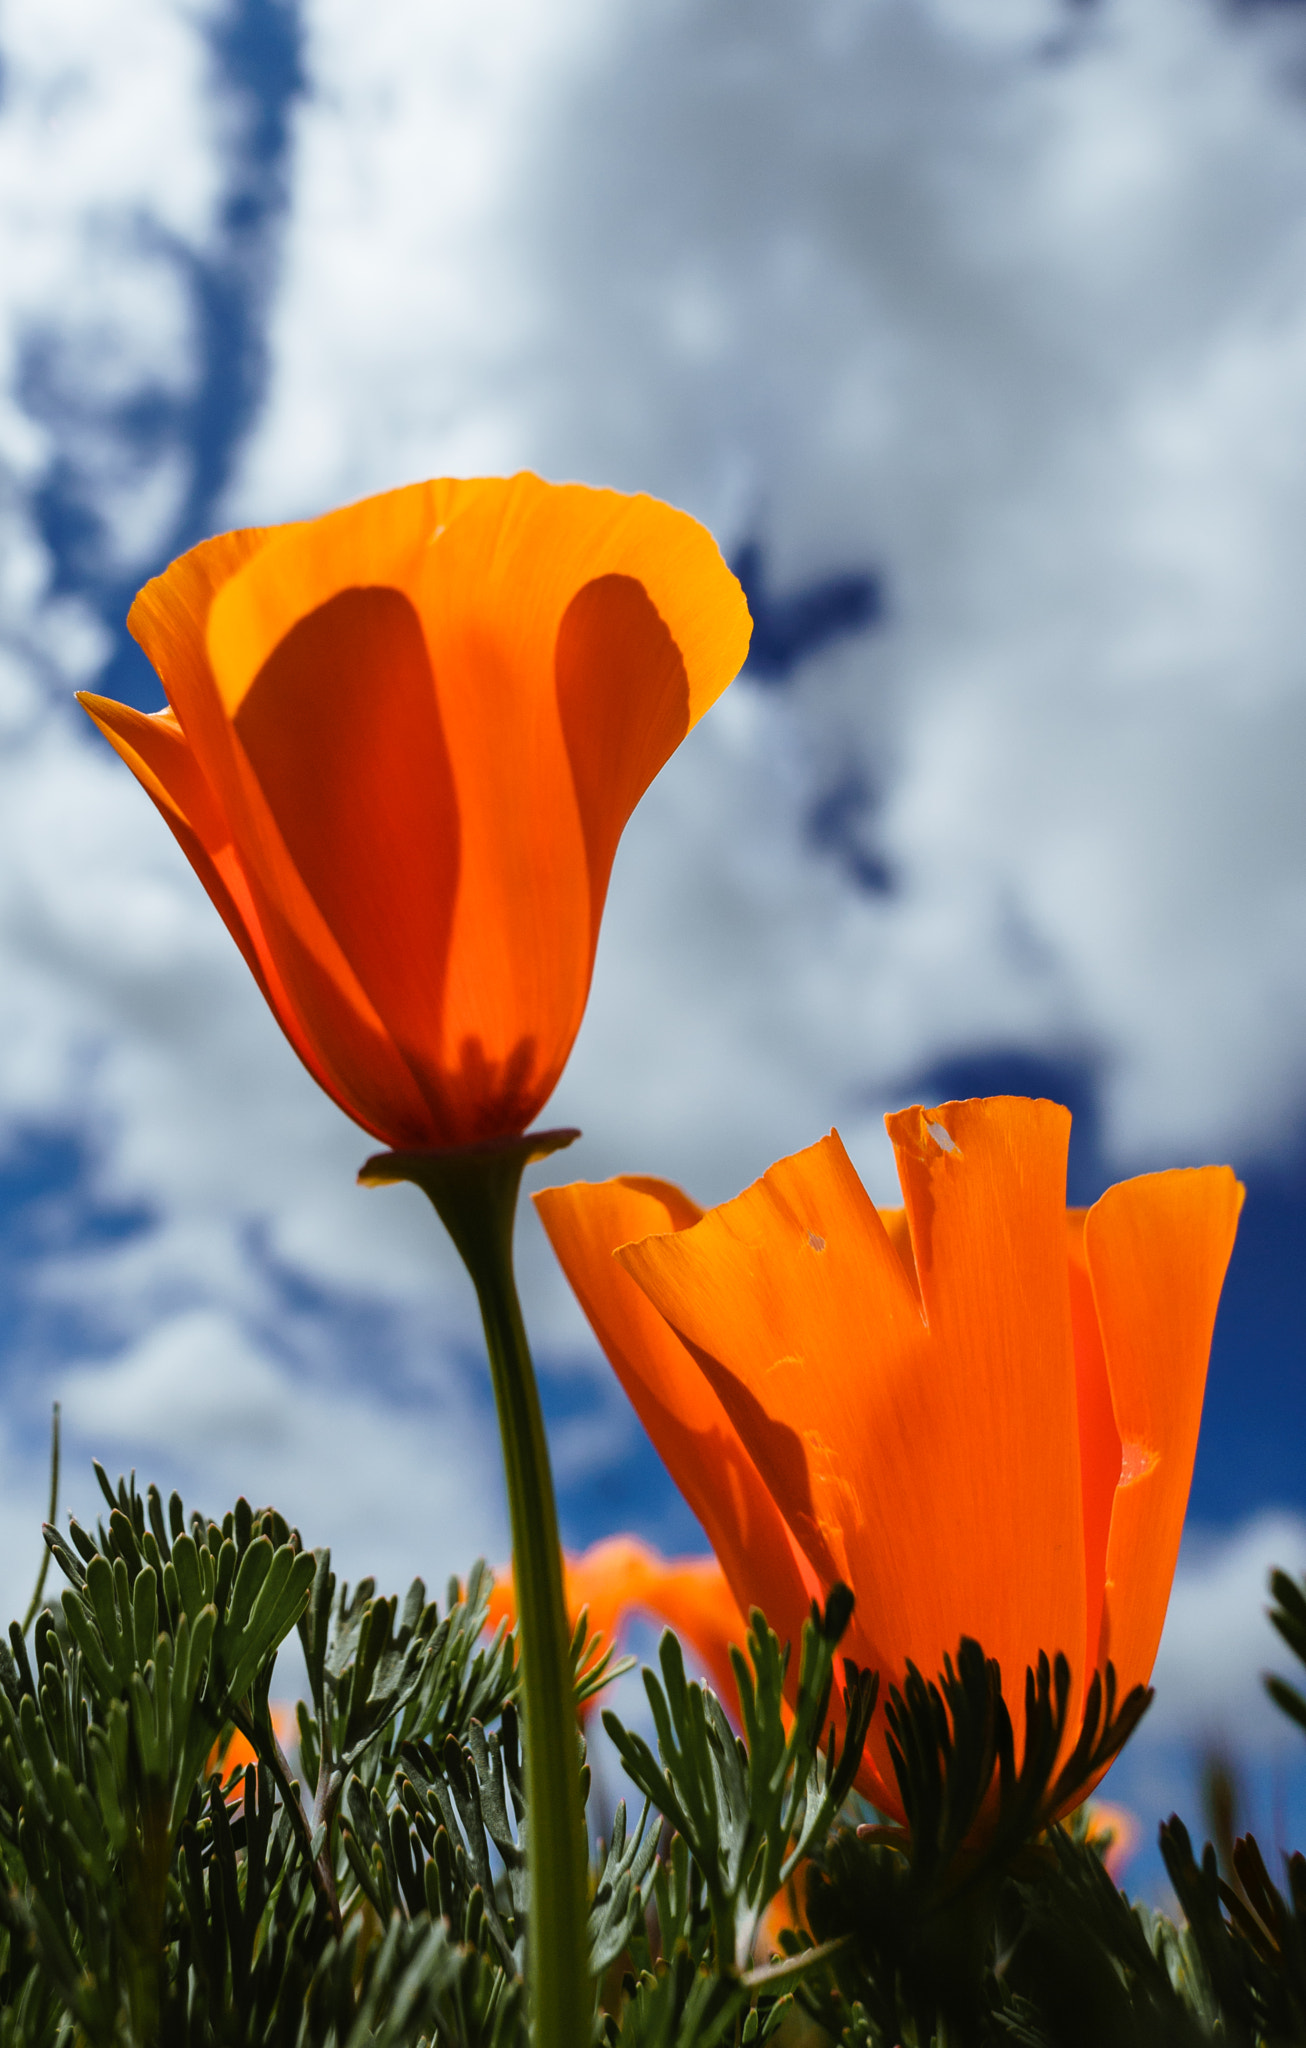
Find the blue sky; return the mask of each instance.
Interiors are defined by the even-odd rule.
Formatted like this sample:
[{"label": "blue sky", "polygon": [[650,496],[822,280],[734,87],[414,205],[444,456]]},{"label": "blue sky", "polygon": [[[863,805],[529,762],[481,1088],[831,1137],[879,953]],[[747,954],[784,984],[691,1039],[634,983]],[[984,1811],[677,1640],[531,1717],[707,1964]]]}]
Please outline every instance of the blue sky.
[{"label": "blue sky", "polygon": [[[1007,1090],[1053,1094],[1074,1108],[1073,1199],[1152,1166],[1231,1158],[1249,1195],[1217,1334],[1186,1554],[1137,1796],[1162,1798],[1194,1745],[1234,1727],[1263,1775],[1279,1752],[1247,1672],[1273,1654],[1256,1609],[1267,1558],[1306,1563],[1306,1362],[1296,1296],[1306,1230],[1306,824],[1302,806],[1306,375],[1306,8],[1225,0],[815,0],[809,9],[642,0],[356,10],[344,0],[14,0],[0,27],[0,1212],[6,1597],[26,1584],[50,1399],[65,1402],[75,1499],[92,1452],[218,1501],[235,1487],[277,1499],[357,1570],[439,1577],[505,1540],[476,1328],[462,1280],[409,1191],[359,1195],[351,1177],[369,1146],[303,1078],[154,815],[69,706],[85,683],[152,709],[159,690],[121,623],[137,585],[193,539],[228,524],[298,515],[419,474],[519,467],[663,493],[709,521],[749,587],[758,628],[750,670],[655,786],[622,847],[587,1023],[554,1110],[587,1131],[565,1174],[653,1170],[716,1200],[837,1122],[877,1197],[893,1194],[881,1114],[902,1101]],[[528,1220],[521,1249],[570,1541],[634,1521],[670,1549],[700,1539],[638,1432]]]}]

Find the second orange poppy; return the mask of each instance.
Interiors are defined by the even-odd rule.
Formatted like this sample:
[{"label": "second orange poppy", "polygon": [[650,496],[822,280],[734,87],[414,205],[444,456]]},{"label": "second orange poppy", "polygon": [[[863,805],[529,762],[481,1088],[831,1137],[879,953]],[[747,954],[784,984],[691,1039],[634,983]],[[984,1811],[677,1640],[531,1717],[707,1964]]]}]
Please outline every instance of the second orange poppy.
[{"label": "second orange poppy", "polygon": [[[742,1609],[755,1604],[795,1643],[811,1597],[841,1579],[858,1599],[844,1652],[899,1684],[909,1660],[930,1675],[968,1634],[1000,1663],[1019,1738],[1023,1673],[1042,1651],[1068,1655],[1077,1699],[1109,1657],[1123,1691],[1149,1678],[1165,1614],[1189,1490],[1213,1323],[1243,1193],[1227,1167],[1167,1172],[1120,1183],[1086,1212],[1065,1208],[1069,1113],[1051,1102],[1001,1098],[909,1109],[889,1119],[905,1206],[877,1211],[835,1134],[775,1166],[742,1196],[706,1214],[670,1185],[637,1178],[548,1190],[535,1198],[552,1243],[619,1377],[713,1544]],[[900,1813],[879,1713],[868,1746],[862,1786],[886,1812]]]}]

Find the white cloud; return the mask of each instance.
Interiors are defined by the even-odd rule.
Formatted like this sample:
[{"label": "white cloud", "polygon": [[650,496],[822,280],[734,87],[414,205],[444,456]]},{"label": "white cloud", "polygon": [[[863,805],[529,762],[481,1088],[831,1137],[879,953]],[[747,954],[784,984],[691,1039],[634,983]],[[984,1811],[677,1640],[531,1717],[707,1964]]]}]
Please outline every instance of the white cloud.
[{"label": "white cloud", "polygon": [[[212,231],[221,182],[205,22],[214,9],[159,0],[19,0],[5,12],[2,36],[5,93],[0,111],[0,211],[4,219],[0,290],[0,460],[20,489],[50,484],[56,459],[77,478],[79,500],[105,519],[106,568],[128,569],[160,543],[183,487],[176,447],[133,454],[119,410],[137,401],[186,392],[195,374],[195,334],[185,258],[196,254]],[[30,534],[5,535],[26,562],[26,588],[43,579]],[[35,619],[0,618],[41,657],[40,608]]]},{"label": "white cloud", "polygon": [[1250,1758],[1301,1746],[1302,1736],[1269,1701],[1262,1684],[1263,1673],[1273,1669],[1294,1682],[1302,1679],[1300,1668],[1269,1622],[1269,1574],[1275,1567],[1299,1578],[1306,1573],[1306,1526],[1298,1516],[1265,1512],[1227,1536],[1193,1530],[1185,1541],[1153,1680],[1158,1699],[1145,1724],[1150,1739],[1232,1749]]},{"label": "white cloud", "polygon": [[[713,4],[492,1],[475,11],[304,0],[308,94],[296,113],[283,269],[270,317],[271,389],[226,510],[232,519],[297,513],[422,472],[517,465],[657,490],[708,517],[727,542],[760,533],[781,592],[845,562],[884,570],[888,625],[813,662],[792,691],[733,692],[654,786],[619,855],[589,1020],[550,1116],[588,1132],[557,1173],[659,1170],[716,1199],[837,1119],[878,1194],[893,1187],[877,1114],[930,1061],[983,1044],[1072,1047],[1102,1062],[1109,1141],[1128,1167],[1274,1144],[1300,1110],[1306,1073],[1306,838],[1300,794],[1305,290],[1306,110],[1282,81],[1301,29],[1183,0],[1069,10],[1049,0]],[[218,10],[164,0],[14,0],[0,38],[0,1115],[89,1131],[96,1199],[150,1208],[156,1225],[121,1243],[46,1260],[33,1287],[101,1328],[112,1363],[78,1367],[86,1433],[139,1426],[170,1346],[222,1341],[249,1400],[298,1402],[300,1381],[272,1341],[285,1276],[400,1316],[405,1399],[430,1356],[431,1470],[480,1473],[480,1437],[458,1373],[478,1341],[469,1290],[416,1194],[353,1189],[368,1142],[318,1097],[278,1035],[220,926],[139,790],[51,699],[94,673],[107,639],[88,603],[53,590],[36,495],[66,473],[106,525],[100,573],[146,564],[188,487],[192,449],[119,431],[138,398],[186,399],[200,374],[188,264],[213,253],[235,120],[215,85],[207,35]],[[804,822],[818,795],[858,772],[883,800],[868,828],[899,883],[890,896],[859,894]],[[541,1342],[579,1365],[593,1350],[528,1220],[524,1280]],[[379,1515],[362,1408],[328,1387],[327,1410],[360,1452],[340,1479],[345,1542]],[[164,1457],[199,1435],[173,1397]],[[285,1483],[311,1488],[296,1436]]]},{"label": "white cloud", "polygon": [[[993,11],[954,5],[729,9],[631,0],[598,22],[589,8],[502,9],[481,32],[414,10],[394,46],[360,34],[352,11],[321,0],[309,8],[312,94],[297,118],[295,206],[275,318],[272,396],[233,505],[243,514],[298,510],[426,468],[518,464],[660,491],[709,517],[728,540],[759,529],[783,585],[851,559],[883,566],[892,598],[891,630],[812,667],[795,708],[768,698],[672,768],[625,852],[591,1018],[566,1101],[638,1164],[650,1143],[724,1186],[800,1136],[895,1092],[924,1062],[978,1043],[1072,1044],[1102,1064],[1108,1141],[1130,1166],[1274,1143],[1302,1103],[1306,847],[1297,795],[1305,491],[1294,455],[1306,393],[1300,260],[1306,121],[1285,77],[1291,30],[1172,0],[1073,12],[1048,0]],[[804,808],[852,760],[886,796],[877,839],[902,886],[890,902],[862,903],[802,840]],[[651,1044],[631,1090],[632,1046]]]},{"label": "white cloud", "polygon": [[[506,1551],[506,1527],[494,1440],[470,1401],[455,1399],[442,1417],[430,1401],[388,1400],[379,1388],[330,1381],[319,1372],[296,1370],[267,1344],[257,1345],[236,1319],[212,1308],[196,1308],[162,1322],[110,1365],[73,1366],[58,1378],[66,1424],[76,1447],[104,1446],[98,1453],[115,1473],[123,1462],[140,1464],[165,1489],[178,1483],[188,1503],[221,1514],[240,1491],[259,1504],[270,1500],[300,1527],[308,1544],[332,1543],[338,1571],[355,1578],[366,1572],[397,1585],[419,1570],[433,1587],[467,1566],[478,1552],[496,1558]],[[459,1440],[459,1456],[450,1458],[447,1437],[451,1422]],[[340,1502],[339,1527],[331,1526],[330,1505]]]}]

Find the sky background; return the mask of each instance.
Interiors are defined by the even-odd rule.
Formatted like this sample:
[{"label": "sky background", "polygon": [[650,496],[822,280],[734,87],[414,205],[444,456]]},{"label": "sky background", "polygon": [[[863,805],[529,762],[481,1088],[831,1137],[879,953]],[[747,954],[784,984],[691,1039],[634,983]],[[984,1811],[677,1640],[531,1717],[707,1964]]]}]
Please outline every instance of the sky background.
[{"label": "sky background", "polygon": [[[89,1456],[178,1485],[196,1505],[272,1498],[350,1572],[433,1581],[507,1545],[490,1403],[469,1289],[415,1192],[354,1188],[369,1143],[308,1082],[155,812],[70,700],[86,684],[154,709],[162,693],[121,622],[138,583],[206,532],[305,514],[424,474],[537,470],[667,496],[708,522],[747,583],[757,625],[750,667],[654,785],[618,854],[588,1019],[549,1118],[586,1130],[558,1177],[653,1171],[717,1201],[835,1122],[877,1198],[893,1199],[885,1109],[997,1089],[1054,1094],[1075,1110],[1072,1198],[1158,1166],[1231,1159],[1249,1195],[1217,1335],[1188,1531],[1149,1722],[1116,1775],[1150,1823],[1178,1798],[1193,1815],[1192,1760],[1213,1743],[1236,1747],[1266,1836],[1306,1816],[1297,1749],[1259,1697],[1266,1564],[1306,1568],[1306,1117],[1306,6],[1276,0],[523,0],[0,0],[0,1592],[20,1610],[36,1564],[50,1401],[65,1404],[68,1500],[90,1510]],[[672,1550],[702,1539],[649,1450],[529,1219],[520,1252],[570,1543],[633,1525]]]}]

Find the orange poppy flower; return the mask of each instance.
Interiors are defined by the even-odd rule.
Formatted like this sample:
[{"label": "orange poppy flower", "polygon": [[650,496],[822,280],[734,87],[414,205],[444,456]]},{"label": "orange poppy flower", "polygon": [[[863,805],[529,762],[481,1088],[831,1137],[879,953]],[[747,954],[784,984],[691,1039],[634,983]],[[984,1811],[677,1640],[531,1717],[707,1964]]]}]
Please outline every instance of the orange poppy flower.
[{"label": "orange poppy flower", "polygon": [[[1066,1653],[1072,1669],[1071,1731],[1089,1678],[1111,1658],[1122,1692],[1149,1678],[1165,1614],[1191,1478],[1213,1322],[1243,1193],[1229,1168],[1161,1172],[1114,1186],[1086,1213],[1064,1207],[1070,1113],[1049,1102],[1001,1098],[909,1109],[888,1118],[906,1208],[877,1212],[835,1134],[776,1165],[742,1196],[704,1215],[674,1187],[636,1179],[547,1190],[535,1198],[546,1229],[617,1373],[717,1551],[741,1607],[760,1605],[779,1633],[795,1637],[809,1591],[843,1579],[858,1598],[844,1653],[900,1685],[908,1659],[929,1676],[968,1634],[999,1661],[1020,1744],[1024,1671],[1042,1651]],[[880,1712],[873,1723],[861,1783],[882,1810],[901,1818]]]},{"label": "orange poppy flower", "polygon": [[1086,1838],[1090,1844],[1103,1844],[1102,1861],[1109,1876],[1119,1886],[1126,1867],[1138,1847],[1141,1837],[1141,1827],[1137,1817],[1130,1809],[1102,1800],[1095,1799],[1089,1802],[1086,1810],[1087,1828]]},{"label": "orange poppy flower", "polygon": [[[232,1726],[225,1731],[225,1736],[213,1744],[205,1765],[205,1777],[219,1772],[224,1795],[230,1800],[243,1796],[242,1782],[244,1770],[251,1764],[257,1764],[257,1753],[247,1737]],[[297,1740],[298,1728],[295,1709],[287,1703],[273,1703],[270,1709],[273,1733],[283,1751],[293,1746]]]},{"label": "orange poppy flower", "polygon": [[195,547],[139,593],[127,622],[160,674],[170,708],[152,715],[87,694],[84,705],[156,803],[230,930],[291,1043],[320,1085],[363,1127],[393,1148],[441,1148],[523,1132],[555,1087],[583,1014],[612,860],[626,819],[653,776],[742,665],[751,626],[742,593],[707,532],[688,516],[654,500],[519,477],[411,485],[300,524],[228,534]]},{"label": "orange poppy flower", "polygon": [[[732,1644],[743,1650],[747,1626],[716,1557],[666,1558],[651,1546],[630,1535],[615,1535],[564,1559],[565,1596],[569,1620],[573,1627],[583,1608],[588,1610],[589,1631],[600,1634],[608,1646],[619,1643],[622,1624],[629,1613],[643,1612],[666,1623],[687,1643],[721,1700],[732,1710],[738,1700],[729,1650]],[[512,1626],[516,1614],[511,1571],[498,1574],[489,1602],[488,1627],[495,1628],[504,1619]]]}]

